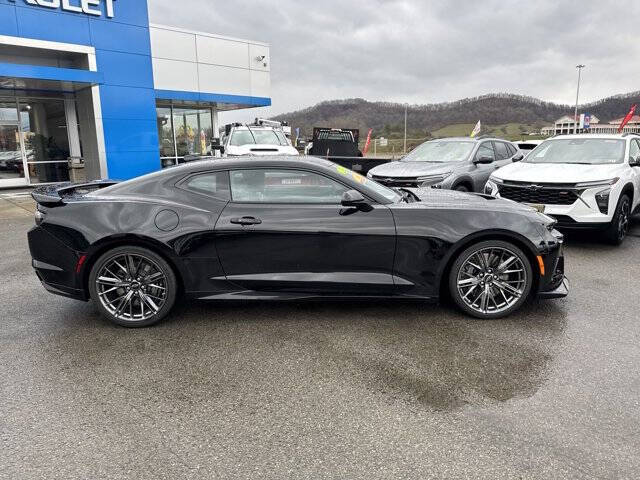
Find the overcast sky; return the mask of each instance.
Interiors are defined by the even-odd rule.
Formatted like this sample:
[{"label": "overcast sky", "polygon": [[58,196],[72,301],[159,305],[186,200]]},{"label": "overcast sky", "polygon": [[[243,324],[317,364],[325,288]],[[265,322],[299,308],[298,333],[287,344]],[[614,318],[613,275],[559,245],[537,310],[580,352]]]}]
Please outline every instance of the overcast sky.
[{"label": "overcast sky", "polygon": [[271,46],[272,108],[263,110],[262,115],[283,113],[312,105],[322,100],[358,97],[373,100],[426,104],[497,92],[517,93],[568,104],[575,103],[576,63],[586,64],[581,89],[581,102],[640,89],[640,2],[599,0],[471,1],[316,0],[232,1],[196,0],[149,0],[151,22],[266,42]]}]

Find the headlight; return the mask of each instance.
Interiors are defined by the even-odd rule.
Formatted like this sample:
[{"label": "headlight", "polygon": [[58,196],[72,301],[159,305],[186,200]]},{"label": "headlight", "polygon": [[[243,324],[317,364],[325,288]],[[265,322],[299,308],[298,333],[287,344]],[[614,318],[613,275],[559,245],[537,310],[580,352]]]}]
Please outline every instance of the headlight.
[{"label": "headlight", "polygon": [[428,186],[440,183],[442,182],[452,174],[452,172],[449,172],[441,174],[418,177],[417,180],[420,184],[420,186]]},{"label": "headlight", "polygon": [[589,188],[609,186],[614,185],[620,179],[618,177],[611,179],[608,180],[594,181],[577,183],[575,186],[577,188]]},{"label": "headlight", "polygon": [[40,210],[38,206],[35,212],[35,224],[39,226],[44,220],[45,216],[45,214],[41,211]]}]

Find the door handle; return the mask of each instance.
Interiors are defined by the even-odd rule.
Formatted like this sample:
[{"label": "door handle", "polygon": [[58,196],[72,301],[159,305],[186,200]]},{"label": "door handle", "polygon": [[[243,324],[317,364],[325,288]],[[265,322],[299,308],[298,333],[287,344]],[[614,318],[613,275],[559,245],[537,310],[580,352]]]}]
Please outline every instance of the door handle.
[{"label": "door handle", "polygon": [[247,225],[255,225],[260,224],[263,222],[258,218],[246,216],[245,217],[237,218],[232,218],[229,223],[242,225],[244,226]]}]

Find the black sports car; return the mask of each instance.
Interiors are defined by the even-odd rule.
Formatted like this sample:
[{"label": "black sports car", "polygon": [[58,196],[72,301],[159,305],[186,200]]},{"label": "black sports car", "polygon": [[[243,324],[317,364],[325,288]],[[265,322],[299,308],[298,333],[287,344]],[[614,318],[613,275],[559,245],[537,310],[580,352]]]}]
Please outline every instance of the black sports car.
[{"label": "black sports car", "polygon": [[516,202],[451,191],[390,189],[345,168],[320,158],[258,157],[195,162],[119,183],[109,182],[44,187],[32,192],[37,203],[36,226],[27,234],[34,267],[47,291],[85,301],[92,299],[102,313],[112,321],[123,326],[149,326],[169,314],[178,294],[197,299],[298,299],[312,297],[385,297],[436,300],[446,291],[463,311],[480,318],[497,318],[517,310],[532,293],[549,298],[567,296],[561,234],[554,230],[554,220]]}]

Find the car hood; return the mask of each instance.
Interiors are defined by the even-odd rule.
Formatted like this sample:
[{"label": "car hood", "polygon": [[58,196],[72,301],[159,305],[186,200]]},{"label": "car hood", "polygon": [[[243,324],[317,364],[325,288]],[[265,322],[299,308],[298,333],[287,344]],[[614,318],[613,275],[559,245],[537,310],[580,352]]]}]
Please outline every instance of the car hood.
[{"label": "car hood", "polygon": [[443,174],[451,172],[457,162],[438,163],[416,162],[394,161],[377,166],[370,171],[371,175],[395,178],[414,177]]},{"label": "car hood", "polygon": [[574,183],[607,180],[614,178],[619,174],[620,170],[624,168],[624,164],[595,165],[569,164],[533,163],[519,162],[519,163],[510,164],[495,171],[492,176],[496,177],[501,180],[540,183]]},{"label": "car hood", "polygon": [[226,153],[231,156],[238,155],[298,155],[298,151],[292,146],[285,146],[266,144],[247,144],[249,145],[235,146],[230,146],[226,149]]},{"label": "car hood", "polygon": [[487,195],[461,192],[450,190],[442,190],[429,187],[423,188],[409,189],[420,198],[420,202],[401,205],[408,206],[413,206],[413,208],[442,208],[466,210],[490,210],[504,212],[531,214],[537,214],[536,210],[532,207],[513,201],[494,197]]}]

